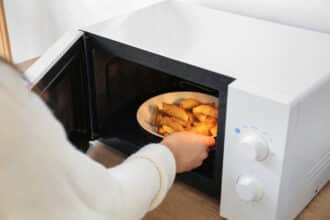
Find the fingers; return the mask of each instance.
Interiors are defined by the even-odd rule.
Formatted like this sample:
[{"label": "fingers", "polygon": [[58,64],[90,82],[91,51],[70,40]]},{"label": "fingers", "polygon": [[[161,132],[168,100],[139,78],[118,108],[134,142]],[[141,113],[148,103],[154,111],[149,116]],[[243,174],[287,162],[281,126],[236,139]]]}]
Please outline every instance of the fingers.
[{"label": "fingers", "polygon": [[204,160],[207,159],[208,155],[208,152],[206,148],[204,147],[203,146],[199,152],[199,154],[194,161],[193,165],[190,167],[189,171],[190,171],[199,167],[203,165]]},{"label": "fingers", "polygon": [[206,152],[202,153],[201,158],[203,162],[208,156],[208,151],[204,151]]},{"label": "fingers", "polygon": [[181,167],[181,165],[178,169],[177,167],[177,173],[181,173],[191,171],[203,165],[204,160],[208,157],[208,151],[204,150],[199,156],[195,158],[196,159],[192,161],[194,162],[189,162],[190,164],[189,166],[185,165]]},{"label": "fingers", "polygon": [[215,145],[216,143],[215,138],[207,136],[200,135],[194,134],[195,135],[195,139],[199,141],[200,144],[206,147],[211,147]]},{"label": "fingers", "polygon": [[207,151],[202,154],[202,158],[203,160],[207,159],[209,155],[208,151]]},{"label": "fingers", "polygon": [[208,157],[210,147],[215,145],[215,139],[211,137],[196,134],[187,132],[179,132],[168,136],[164,138],[164,139],[161,143],[169,148],[172,152],[175,158],[177,165],[177,172],[179,173],[188,171],[196,168],[202,165],[204,160]]},{"label": "fingers", "polygon": [[215,146],[216,143],[215,138],[211,137],[206,137],[206,141],[205,139],[206,145],[207,147],[211,147]]},{"label": "fingers", "polygon": [[206,152],[202,153],[202,154],[195,167],[193,168],[197,168],[201,166],[202,166],[202,165],[204,161],[208,156],[208,154],[209,153]]}]

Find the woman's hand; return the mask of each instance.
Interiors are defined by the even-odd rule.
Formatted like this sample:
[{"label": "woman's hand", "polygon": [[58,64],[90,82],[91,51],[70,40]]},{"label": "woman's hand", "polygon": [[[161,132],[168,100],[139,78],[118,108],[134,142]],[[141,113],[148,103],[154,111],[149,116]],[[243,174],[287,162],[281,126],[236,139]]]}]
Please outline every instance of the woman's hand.
[{"label": "woman's hand", "polygon": [[175,158],[176,162],[176,169],[177,173],[180,173],[192,170],[202,165],[203,161],[207,158],[208,154],[208,149],[215,145],[215,139],[211,137],[199,135],[193,133],[187,132],[178,132],[180,133],[175,133],[164,138],[161,143],[169,148],[172,152]]}]

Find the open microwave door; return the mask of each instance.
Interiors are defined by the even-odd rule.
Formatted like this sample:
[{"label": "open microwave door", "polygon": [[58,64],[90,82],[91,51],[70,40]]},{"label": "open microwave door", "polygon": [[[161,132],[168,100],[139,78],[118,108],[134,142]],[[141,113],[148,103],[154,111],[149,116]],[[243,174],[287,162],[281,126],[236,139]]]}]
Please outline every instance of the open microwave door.
[{"label": "open microwave door", "polygon": [[66,131],[70,141],[81,150],[86,150],[89,141],[92,137],[90,106],[90,90],[88,76],[84,39],[84,32],[76,31],[65,35],[60,39],[25,72],[25,77],[30,83],[30,88],[36,92],[45,102],[53,112],[57,119],[61,121]]}]

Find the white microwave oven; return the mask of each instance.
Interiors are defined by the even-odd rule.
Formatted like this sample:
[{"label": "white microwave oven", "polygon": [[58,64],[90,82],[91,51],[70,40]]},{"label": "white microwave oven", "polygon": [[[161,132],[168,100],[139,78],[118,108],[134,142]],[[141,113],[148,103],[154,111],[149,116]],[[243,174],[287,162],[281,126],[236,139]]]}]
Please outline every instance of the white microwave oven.
[{"label": "white microwave oven", "polygon": [[66,129],[69,138],[80,149],[85,151],[88,141],[97,139],[129,155],[148,142],[160,141],[156,137],[146,134],[138,125],[135,118],[137,107],[151,96],[172,91],[199,91],[219,97],[220,111],[216,147],[202,167],[177,178],[218,199],[220,203],[220,215],[231,220],[251,219],[256,220],[287,220],[295,218],[299,213],[330,179],[330,137],[329,133],[330,117],[330,35],[218,11],[178,1],[162,1],[142,9],[63,35],[25,74],[35,91],[40,94]]}]

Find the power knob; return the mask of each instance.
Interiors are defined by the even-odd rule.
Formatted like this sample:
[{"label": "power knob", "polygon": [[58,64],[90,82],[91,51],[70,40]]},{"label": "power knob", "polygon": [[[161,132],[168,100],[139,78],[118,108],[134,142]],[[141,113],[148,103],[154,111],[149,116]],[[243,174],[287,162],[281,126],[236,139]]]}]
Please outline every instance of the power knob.
[{"label": "power knob", "polygon": [[263,197],[263,190],[261,184],[254,178],[249,176],[243,175],[238,178],[236,185],[236,191],[240,199],[246,202],[253,202],[260,201]]},{"label": "power knob", "polygon": [[247,134],[246,136],[245,134],[239,142],[239,147],[244,153],[246,155],[250,158],[254,160],[261,161],[266,160],[269,155],[269,148],[267,142],[261,138],[261,137],[256,134]]}]

